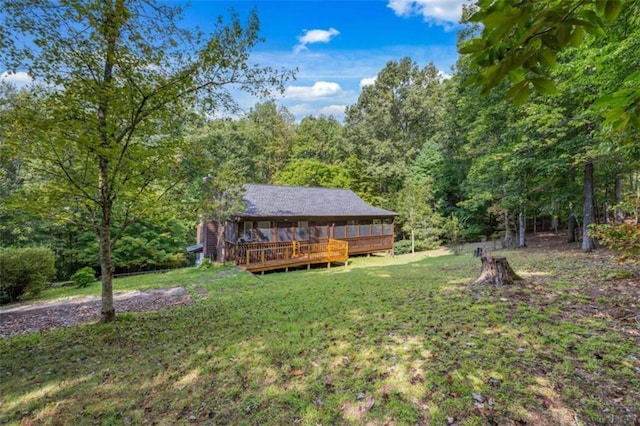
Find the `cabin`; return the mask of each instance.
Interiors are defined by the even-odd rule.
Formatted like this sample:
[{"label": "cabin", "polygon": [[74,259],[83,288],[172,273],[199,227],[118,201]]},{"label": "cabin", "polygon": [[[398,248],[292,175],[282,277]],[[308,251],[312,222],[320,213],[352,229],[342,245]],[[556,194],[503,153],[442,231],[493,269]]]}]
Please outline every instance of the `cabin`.
[{"label": "cabin", "polygon": [[346,263],[349,255],[383,252],[393,252],[395,212],[371,206],[350,190],[342,189],[251,184],[246,184],[243,198],[245,210],[237,213],[226,223],[223,235],[216,223],[201,223],[198,229],[198,244],[186,249],[198,254],[199,259],[208,258],[213,261],[222,258],[220,237],[224,239],[224,258],[250,271],[255,272],[304,266],[309,267],[313,264],[325,263],[329,266],[333,263]]}]

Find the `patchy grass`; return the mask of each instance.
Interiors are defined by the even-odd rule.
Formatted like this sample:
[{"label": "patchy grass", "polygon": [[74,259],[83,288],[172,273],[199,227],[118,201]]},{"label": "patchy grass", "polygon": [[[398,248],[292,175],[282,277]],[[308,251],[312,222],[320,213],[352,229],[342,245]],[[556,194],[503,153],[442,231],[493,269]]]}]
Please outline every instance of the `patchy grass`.
[{"label": "patchy grass", "polygon": [[[231,265],[216,266],[206,270],[202,270],[197,268],[184,268],[161,273],[147,274],[143,274],[114,279],[114,293],[121,293],[136,290],[145,290],[180,286],[192,289],[200,284],[201,280],[205,282],[210,281],[220,274],[225,275],[225,273],[235,275],[232,271],[235,269]],[[25,300],[26,302],[68,299],[90,296],[98,296],[102,293],[100,283],[96,281],[88,286],[83,288],[79,288],[74,286],[66,287],[48,288],[36,296]]]},{"label": "patchy grass", "polygon": [[85,424],[193,423],[224,424],[409,424],[510,425],[633,424],[640,421],[640,325],[637,321],[639,282],[604,256],[569,251],[527,250],[505,252],[513,268],[527,280],[519,285],[500,289],[468,286],[479,274],[479,261],[471,256],[356,258],[350,267],[255,275],[190,269],[151,277],[133,277],[116,281],[116,289],[138,288],[143,278],[150,288],[183,285],[203,296],[193,305],[150,313],[121,315],[115,324],[78,326],[0,340],[0,423]]}]

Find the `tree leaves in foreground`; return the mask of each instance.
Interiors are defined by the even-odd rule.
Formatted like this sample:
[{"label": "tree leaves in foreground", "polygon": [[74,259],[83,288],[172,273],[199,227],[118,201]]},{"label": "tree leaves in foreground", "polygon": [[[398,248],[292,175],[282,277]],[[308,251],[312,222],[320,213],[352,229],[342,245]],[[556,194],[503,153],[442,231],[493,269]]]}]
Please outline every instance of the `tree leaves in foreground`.
[{"label": "tree leaves in foreground", "polygon": [[[581,46],[586,36],[603,37],[621,13],[631,10],[631,15],[637,15],[639,6],[636,0],[592,0],[570,1],[561,0],[539,1],[525,0],[511,1],[478,0],[476,11],[469,18],[470,22],[483,24],[480,35],[461,44],[458,52],[471,56],[471,67],[475,71],[466,79],[467,84],[480,86],[486,92],[505,80],[510,81],[510,89],[506,94],[520,106],[528,99],[533,90],[546,95],[557,94],[557,89],[551,74],[557,63],[559,53],[573,47]],[[602,97],[595,106],[605,117],[608,124],[620,130],[629,125],[640,126],[640,73],[630,73],[620,87]]]},{"label": "tree leaves in foreground", "polygon": [[7,124],[11,142],[20,149],[39,179],[32,189],[43,197],[38,200],[40,209],[82,219],[91,227],[99,242],[102,283],[102,321],[115,320],[112,283],[113,270],[112,249],[127,225],[146,212],[156,208],[164,197],[180,180],[180,125],[187,112],[198,106],[211,113],[223,108],[234,108],[234,102],[228,89],[232,86],[257,95],[267,95],[273,87],[281,89],[290,72],[256,65],[250,62],[250,51],[260,41],[258,16],[253,11],[244,25],[237,14],[232,14],[228,22],[219,17],[208,31],[179,28],[181,8],[163,2],[124,0],[51,2],[36,0],[24,1],[0,0],[0,61],[11,71],[26,71],[34,80],[29,101],[23,103]]}]

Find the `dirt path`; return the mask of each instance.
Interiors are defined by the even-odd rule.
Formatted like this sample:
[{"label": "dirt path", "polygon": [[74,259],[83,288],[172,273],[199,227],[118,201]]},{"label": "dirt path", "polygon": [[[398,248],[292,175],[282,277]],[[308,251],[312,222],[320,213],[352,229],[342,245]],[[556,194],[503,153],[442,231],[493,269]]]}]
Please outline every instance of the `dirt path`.
[{"label": "dirt path", "polygon": [[[37,332],[59,327],[63,327],[84,322],[99,320],[101,300],[99,296],[90,296],[85,298],[69,300],[47,302],[25,303],[0,309],[0,338],[24,333]],[[184,287],[175,287],[171,288],[142,291],[133,291],[114,295],[114,303],[117,312],[139,312],[157,310],[162,308],[193,303],[192,299]]]}]

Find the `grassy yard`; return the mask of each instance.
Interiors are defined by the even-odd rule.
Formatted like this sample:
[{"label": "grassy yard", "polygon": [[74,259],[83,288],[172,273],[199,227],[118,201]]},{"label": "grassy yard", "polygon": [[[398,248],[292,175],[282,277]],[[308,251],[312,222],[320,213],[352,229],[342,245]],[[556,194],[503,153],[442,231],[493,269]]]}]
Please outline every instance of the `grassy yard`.
[{"label": "grassy yard", "polygon": [[[640,422],[640,352],[639,281],[603,254],[587,255],[574,251],[526,250],[505,253],[514,269],[527,280],[520,284],[502,289],[469,287],[479,273],[479,260],[467,255],[428,258],[423,254],[390,258],[358,258],[348,267],[253,276],[242,272],[188,269],[165,274],[116,280],[115,289],[185,286],[195,297],[195,304],[158,312],[121,315],[115,324],[75,326],[43,333],[0,339],[0,423],[45,424],[316,424],[551,425],[632,424]],[[56,297],[70,296],[69,289],[57,289]],[[98,293],[98,286],[82,291]]]}]

